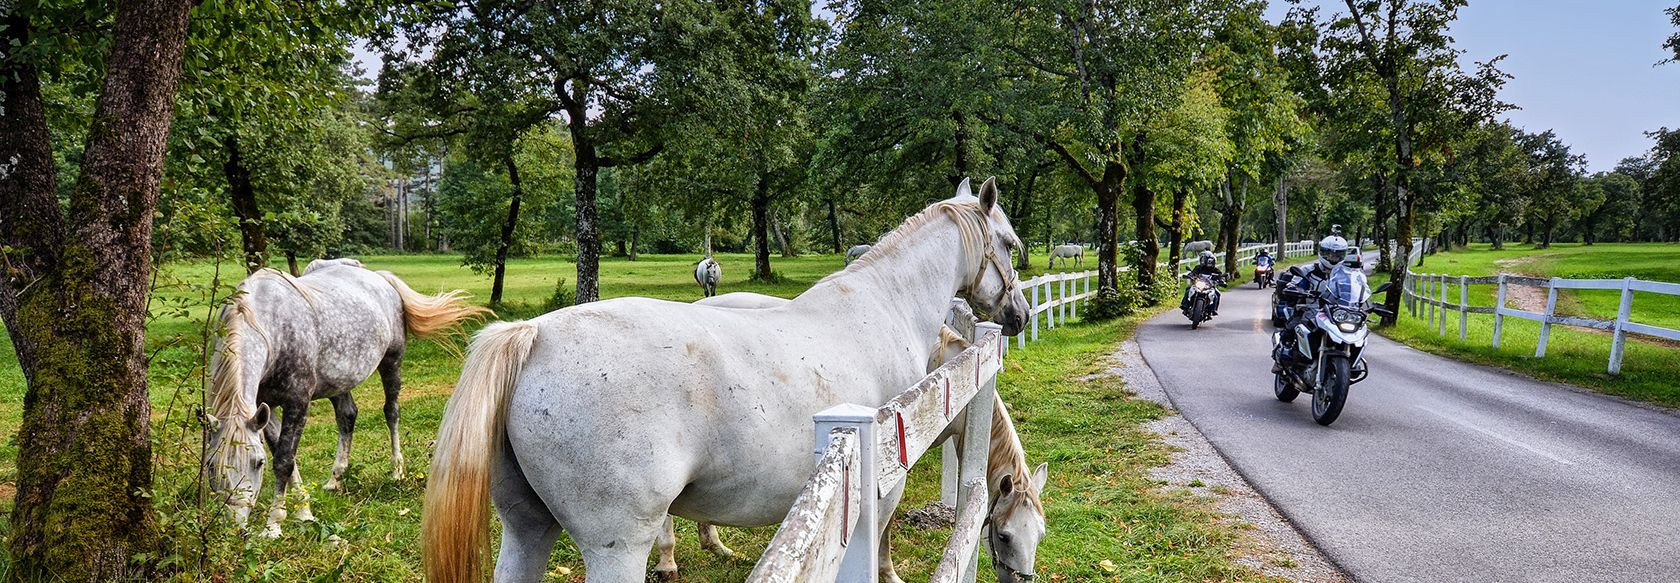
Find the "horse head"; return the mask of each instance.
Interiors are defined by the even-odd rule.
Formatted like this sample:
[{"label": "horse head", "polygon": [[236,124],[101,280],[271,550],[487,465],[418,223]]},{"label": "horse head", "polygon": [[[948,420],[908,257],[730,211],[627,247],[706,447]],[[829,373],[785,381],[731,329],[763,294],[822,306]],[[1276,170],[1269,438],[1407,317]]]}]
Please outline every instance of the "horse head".
[{"label": "horse head", "polygon": [[204,459],[203,474],[212,492],[222,495],[237,524],[244,526],[262,486],[267,455],[263,441],[263,431],[272,412],[267,404],[259,404],[255,413],[247,417],[235,414],[223,417],[205,416],[209,427],[208,454]]},{"label": "horse head", "polygon": [[1047,480],[1047,464],[1040,464],[1033,472],[1030,480],[1021,480],[1015,474],[1001,477],[986,518],[988,543],[997,580],[1001,583],[1024,583],[1033,579],[1037,548],[1046,531],[1046,523],[1042,503],[1039,496]]},{"label": "horse head", "polygon": [[[958,292],[978,312],[985,314],[989,320],[1002,326],[1004,336],[1014,336],[1023,329],[1030,306],[1020,288],[1018,277],[1009,260],[1012,250],[1022,245],[1007,215],[998,203],[999,192],[994,178],[988,178],[981,186],[977,200],[979,213],[981,244],[974,247],[964,244],[971,275]],[[964,178],[953,201],[977,199],[970,191],[968,180]]]}]

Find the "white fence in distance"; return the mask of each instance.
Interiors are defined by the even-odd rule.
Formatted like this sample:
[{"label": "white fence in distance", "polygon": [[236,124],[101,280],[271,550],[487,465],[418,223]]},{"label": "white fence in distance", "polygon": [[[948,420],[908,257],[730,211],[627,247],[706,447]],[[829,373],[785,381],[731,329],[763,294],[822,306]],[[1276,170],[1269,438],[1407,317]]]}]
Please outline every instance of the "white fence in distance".
[{"label": "white fence in distance", "polygon": [[[829,582],[876,583],[878,574],[879,498],[899,485],[941,432],[959,415],[967,416],[962,440],[969,445],[959,459],[949,454],[943,457],[948,468],[955,463],[957,471],[944,473],[945,479],[956,474],[964,488],[956,501],[957,527],[931,580],[937,583],[972,583],[978,563],[977,551],[987,504],[985,480],[996,382],[1006,347],[998,324],[979,323],[974,345],[877,409],[857,404],[837,405],[814,415],[817,466],[750,575],[748,583]],[[955,484],[942,484],[954,492]]]},{"label": "white fence in distance", "polygon": [[[1468,314],[1492,314],[1494,318],[1491,346],[1500,348],[1505,317],[1516,317],[1541,322],[1535,357],[1545,357],[1552,324],[1582,327],[1611,332],[1611,347],[1607,368],[1610,374],[1620,374],[1627,333],[1680,341],[1680,330],[1630,321],[1634,291],[1680,296],[1680,284],[1642,280],[1631,277],[1620,279],[1593,279],[1535,278],[1503,274],[1496,276],[1449,276],[1444,274],[1408,273],[1404,287],[1407,306],[1414,318],[1423,318],[1442,335],[1446,335],[1447,311],[1458,312],[1459,340],[1466,340]],[[1617,317],[1613,320],[1557,315],[1556,310],[1559,289],[1619,290],[1621,294]],[[1513,285],[1547,288],[1546,312],[1534,312],[1507,307],[1508,288]],[[1468,288],[1472,285],[1497,285],[1496,299],[1494,307],[1470,306]],[[1448,286],[1457,286],[1457,303],[1449,301]]]}]

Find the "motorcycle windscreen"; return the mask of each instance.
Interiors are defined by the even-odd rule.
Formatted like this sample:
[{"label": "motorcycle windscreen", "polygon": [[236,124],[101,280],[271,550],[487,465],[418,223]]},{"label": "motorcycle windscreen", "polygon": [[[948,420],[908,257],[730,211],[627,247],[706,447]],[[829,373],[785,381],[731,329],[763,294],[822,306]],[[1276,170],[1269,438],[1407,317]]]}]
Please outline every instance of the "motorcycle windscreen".
[{"label": "motorcycle windscreen", "polygon": [[1336,300],[1337,305],[1348,307],[1363,308],[1370,297],[1370,289],[1366,277],[1362,271],[1351,269],[1339,265],[1322,284],[1329,297]]}]

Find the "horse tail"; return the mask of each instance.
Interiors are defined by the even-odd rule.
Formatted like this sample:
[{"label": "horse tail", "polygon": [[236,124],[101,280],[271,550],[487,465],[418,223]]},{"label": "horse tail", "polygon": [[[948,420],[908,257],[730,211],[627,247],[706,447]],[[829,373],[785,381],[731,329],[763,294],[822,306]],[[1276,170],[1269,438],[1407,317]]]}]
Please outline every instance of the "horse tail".
[{"label": "horse tail", "polygon": [[501,322],[490,324],[476,334],[469,347],[460,378],[446,406],[437,439],[424,496],[421,528],[422,560],[427,580],[439,582],[481,582],[490,547],[489,524],[489,495],[491,466],[504,435],[505,407],[537,335],[538,327],[529,322]]},{"label": "horse tail", "polygon": [[458,334],[462,320],[493,314],[488,308],[473,305],[467,302],[468,294],[463,290],[452,290],[433,296],[429,296],[418,293],[389,271],[377,271],[396,291],[400,298],[407,332],[418,337],[432,339]]}]

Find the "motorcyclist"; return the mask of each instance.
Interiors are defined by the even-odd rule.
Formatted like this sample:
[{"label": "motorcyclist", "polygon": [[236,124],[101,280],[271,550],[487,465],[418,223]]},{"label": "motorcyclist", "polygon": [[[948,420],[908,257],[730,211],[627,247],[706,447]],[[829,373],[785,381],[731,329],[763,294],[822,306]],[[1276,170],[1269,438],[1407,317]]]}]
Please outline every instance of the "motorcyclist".
[{"label": "motorcyclist", "polygon": [[1262,249],[1255,258],[1255,265],[1258,267],[1271,267],[1274,263],[1273,258],[1269,255],[1269,251]]},{"label": "motorcyclist", "polygon": [[[1277,277],[1276,283],[1281,301],[1297,304],[1312,297],[1314,292],[1346,258],[1350,249],[1348,242],[1339,235],[1333,234],[1322,239],[1318,244],[1318,259],[1310,263],[1291,267]],[[1295,344],[1298,336],[1292,330],[1312,316],[1312,310],[1295,309],[1279,337],[1288,355],[1297,355]],[[1274,362],[1274,369],[1279,365]]]},{"label": "motorcyclist", "polygon": [[[1201,275],[1209,275],[1213,283],[1216,287],[1224,285],[1224,274],[1216,266],[1216,258],[1212,252],[1204,250],[1199,254],[1197,265],[1183,275],[1184,279],[1192,279]],[[1192,286],[1187,286],[1181,300],[1181,309],[1188,309],[1192,290]],[[1209,309],[1211,315],[1217,315],[1221,294],[1215,293],[1213,297],[1213,302]]]}]

